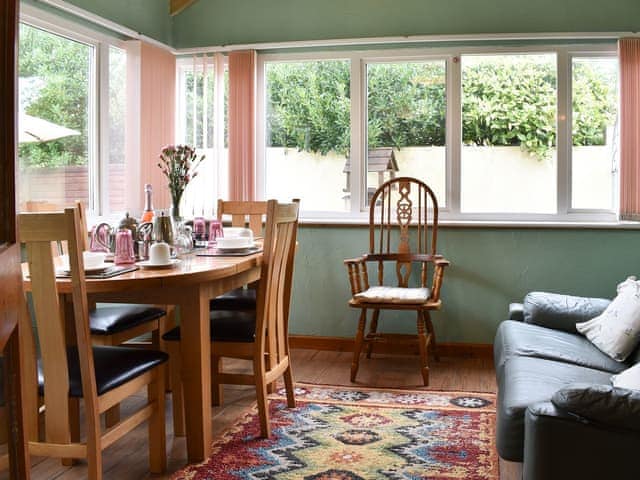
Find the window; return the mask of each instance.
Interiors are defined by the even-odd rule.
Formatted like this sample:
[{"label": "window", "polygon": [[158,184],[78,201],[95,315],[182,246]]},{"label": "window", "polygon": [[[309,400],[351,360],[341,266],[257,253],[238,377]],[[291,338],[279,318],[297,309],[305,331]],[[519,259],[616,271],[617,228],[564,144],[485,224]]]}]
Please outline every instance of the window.
[{"label": "window", "polygon": [[436,192],[442,220],[469,221],[552,221],[575,222],[616,221],[616,198],[618,73],[614,44],[501,47],[482,46],[442,47],[259,55],[258,67],[258,131],[257,173],[259,198],[301,198],[302,219],[366,221],[369,198],[381,182],[395,176],[414,176],[426,182]]},{"label": "window", "polygon": [[462,81],[462,105],[461,212],[509,213],[534,213],[553,214],[557,212],[557,158],[556,149],[557,87],[556,54],[529,54],[525,55],[467,55],[461,57]]},{"label": "window", "polygon": [[228,190],[227,102],[228,90],[228,75],[225,58],[220,54],[213,56],[204,56],[178,60],[178,143],[188,144],[195,147],[199,155],[205,155],[205,160],[200,165],[197,176],[189,185],[183,197],[181,209],[189,215],[212,215],[215,210],[218,198],[226,198]]},{"label": "window", "polygon": [[612,210],[614,206],[614,187],[617,152],[616,144],[618,132],[618,63],[615,57],[576,56],[572,60],[572,97],[571,202],[572,209],[591,209]]},{"label": "window", "polygon": [[124,161],[124,125],[126,98],[126,54],[117,41],[97,34],[93,36],[83,28],[49,15],[37,13],[25,6],[19,33],[19,149],[19,208],[23,211],[59,209],[73,204],[78,200],[83,201],[93,214],[121,213],[125,207],[124,177],[127,173]]},{"label": "window", "polygon": [[313,211],[329,211],[333,212],[350,211],[351,205],[349,185],[350,119],[350,63],[343,60],[315,60],[291,62],[267,62],[264,66],[265,98],[264,173],[264,197],[285,200],[300,198],[305,209]]},{"label": "window", "polygon": [[367,204],[371,196],[382,183],[398,174],[417,178],[429,184],[440,201],[439,206],[446,206],[446,60],[434,60],[417,62],[367,63],[367,197]]}]

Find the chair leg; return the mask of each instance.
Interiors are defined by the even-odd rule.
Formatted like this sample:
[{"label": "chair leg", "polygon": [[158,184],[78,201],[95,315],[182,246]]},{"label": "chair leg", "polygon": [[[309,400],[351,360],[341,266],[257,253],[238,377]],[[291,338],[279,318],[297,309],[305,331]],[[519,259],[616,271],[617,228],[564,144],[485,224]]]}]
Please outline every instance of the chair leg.
[{"label": "chair leg", "polygon": [[366,323],[366,309],[362,309],[360,316],[357,330],[354,345],[353,360],[352,360],[350,380],[351,382],[355,382],[357,373],[359,368],[359,362],[360,356],[362,349],[363,344],[364,334]]},{"label": "chair leg", "polygon": [[120,406],[121,405],[117,404],[105,411],[105,425],[107,429],[112,427],[116,425],[120,422]]},{"label": "chair leg", "polygon": [[181,376],[181,370],[180,347],[179,342],[166,342],[167,350],[170,356],[169,365],[170,376],[171,376],[173,408],[173,420],[174,436],[179,437],[185,436],[186,427],[185,427],[184,404],[183,390]]},{"label": "chair leg", "polygon": [[[369,335],[372,336],[377,333],[378,322],[380,310],[376,308],[373,312],[369,331]],[[370,340],[367,345],[367,349],[366,358],[370,359],[373,350],[373,346],[374,342]]]},{"label": "chair leg", "polygon": [[[80,407],[79,409],[80,400],[77,398],[69,398],[69,416],[70,438],[71,442],[80,442]],[[63,466],[72,466],[77,463],[77,460],[72,458],[62,458],[61,462]]]},{"label": "chair leg", "polygon": [[425,325],[430,335],[431,339],[431,347],[434,355],[434,359],[439,362],[440,360],[439,351],[437,347],[436,341],[436,337],[433,325],[430,317],[430,313],[428,311],[424,311],[423,313],[425,320]]},{"label": "chair leg", "polygon": [[287,400],[287,406],[290,408],[296,408],[295,393],[295,388],[290,360],[287,368],[283,374],[285,385]]},{"label": "chair leg", "polygon": [[425,331],[425,318],[422,311],[418,311],[417,316],[417,328],[418,342],[420,354],[420,359],[421,373],[423,378],[423,382],[426,387],[429,383],[428,349],[429,335]]},{"label": "chair leg", "polygon": [[155,403],[155,407],[151,416],[148,421],[149,451],[150,469],[151,473],[161,473],[166,471],[167,462],[166,449],[165,408],[165,366],[161,365],[157,368],[154,381],[147,386],[149,403]]},{"label": "chair leg", "polygon": [[87,478],[90,480],[102,480],[102,457],[101,436],[100,417],[96,409],[92,411],[92,409],[85,400],[85,409],[87,433],[86,434],[86,449],[87,471]]},{"label": "chair leg", "polygon": [[213,406],[218,406],[222,405],[223,401],[223,385],[219,381],[219,374],[221,373],[222,361],[222,357],[215,355],[211,357],[212,386],[212,402]]},{"label": "chair leg", "polygon": [[254,360],[254,372],[258,410],[260,419],[260,429],[262,438],[270,438],[269,409],[267,395],[267,386],[265,376],[266,374],[263,359],[259,358]]}]

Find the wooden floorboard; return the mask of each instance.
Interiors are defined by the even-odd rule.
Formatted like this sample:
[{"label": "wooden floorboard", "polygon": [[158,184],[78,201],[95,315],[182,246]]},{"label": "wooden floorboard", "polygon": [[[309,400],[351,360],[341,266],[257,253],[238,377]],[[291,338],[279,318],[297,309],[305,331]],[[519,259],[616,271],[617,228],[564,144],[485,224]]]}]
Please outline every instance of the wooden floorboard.
[{"label": "wooden floorboard", "polygon": [[[362,358],[356,385],[370,387],[393,388],[411,388],[481,392],[496,392],[495,376],[492,361],[488,358],[474,358],[442,357],[439,362],[431,361],[430,387],[423,387],[416,356],[375,355],[370,359]],[[173,473],[184,467],[186,463],[186,443],[184,438],[174,438],[171,416],[171,399],[169,394],[167,398],[167,441],[168,471],[166,475],[151,475],[148,471],[148,448],[146,423],[107,449],[103,454],[104,478],[118,480],[169,479]],[[347,352],[295,349],[291,355],[295,381],[307,383],[334,385],[353,385],[349,380],[351,354]],[[225,386],[223,407],[213,407],[212,429],[215,437],[232,425],[237,418],[249,409],[256,399],[253,387]],[[83,461],[72,467],[63,467],[58,460],[34,458],[32,462],[32,479],[37,480],[51,479],[74,480],[86,478],[86,468]],[[133,411],[145,401],[143,392],[129,399],[123,406],[123,413]],[[250,369],[250,365],[237,361],[230,363],[229,367],[243,371]],[[7,472],[1,472],[0,480],[8,479]]]}]

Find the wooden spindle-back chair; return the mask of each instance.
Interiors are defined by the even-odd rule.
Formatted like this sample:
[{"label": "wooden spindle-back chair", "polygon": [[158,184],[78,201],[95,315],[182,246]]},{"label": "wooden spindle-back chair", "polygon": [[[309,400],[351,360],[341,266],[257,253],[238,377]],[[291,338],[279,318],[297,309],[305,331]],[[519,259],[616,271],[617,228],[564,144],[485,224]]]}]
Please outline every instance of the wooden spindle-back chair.
[{"label": "wooden spindle-back chair", "polygon": [[[429,380],[428,351],[431,346],[437,358],[435,335],[429,311],[441,309],[440,295],[444,269],[450,263],[437,253],[438,205],[435,195],[429,186],[419,180],[408,177],[400,177],[386,182],[377,189],[370,201],[369,230],[369,251],[360,258],[345,260],[351,286],[352,298],[349,302],[350,306],[361,310],[354,348],[354,354],[351,369],[351,382],[355,381],[359,366],[359,360],[363,346],[367,345],[367,356],[370,357],[374,342],[394,339],[394,334],[382,334],[377,331],[380,310],[412,310],[417,312],[417,336],[423,381],[426,386]],[[370,286],[371,273],[368,269],[367,264],[375,266],[377,285]],[[369,333],[365,335],[368,309],[372,311]],[[396,286],[389,286],[391,276]],[[416,264],[420,267],[418,272],[413,272]],[[390,264],[393,269],[390,273],[386,266]]]}]

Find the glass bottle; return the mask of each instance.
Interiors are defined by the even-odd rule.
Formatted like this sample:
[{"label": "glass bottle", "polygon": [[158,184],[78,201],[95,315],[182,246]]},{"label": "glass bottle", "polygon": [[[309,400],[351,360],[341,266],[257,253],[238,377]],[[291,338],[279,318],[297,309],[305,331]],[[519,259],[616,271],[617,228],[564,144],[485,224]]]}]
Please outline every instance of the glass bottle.
[{"label": "glass bottle", "polygon": [[154,216],[154,212],[152,202],[152,184],[144,184],[145,198],[145,205],[141,220],[141,222],[151,222]]}]

